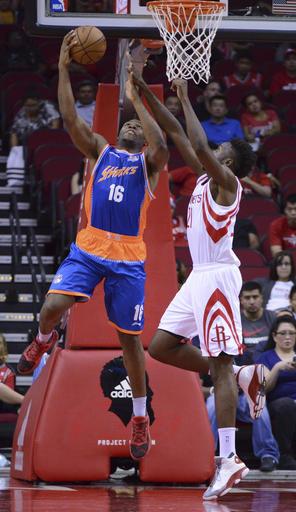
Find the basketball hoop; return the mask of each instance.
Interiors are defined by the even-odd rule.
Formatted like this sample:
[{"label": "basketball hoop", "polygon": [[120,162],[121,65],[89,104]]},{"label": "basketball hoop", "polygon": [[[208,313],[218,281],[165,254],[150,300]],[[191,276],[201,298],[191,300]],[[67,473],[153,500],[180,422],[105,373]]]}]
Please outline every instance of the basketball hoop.
[{"label": "basketball hoop", "polygon": [[210,67],[211,47],[218,27],[222,19],[222,15],[225,7],[223,3],[214,1],[192,0],[155,0],[147,2],[147,8],[151,13],[163,39],[167,50],[167,67],[166,72],[169,82],[176,78],[191,79],[197,84],[202,81],[207,83],[210,77]]}]

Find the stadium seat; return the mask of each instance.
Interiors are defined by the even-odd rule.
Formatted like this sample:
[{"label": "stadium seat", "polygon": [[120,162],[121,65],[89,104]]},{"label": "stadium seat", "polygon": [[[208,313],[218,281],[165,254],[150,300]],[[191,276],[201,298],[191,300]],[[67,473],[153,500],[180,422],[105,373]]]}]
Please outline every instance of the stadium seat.
[{"label": "stadium seat", "polygon": [[254,215],[275,214],[279,215],[279,208],[276,202],[271,199],[267,198],[263,198],[258,196],[251,197],[244,197],[241,202],[240,207],[238,214],[238,218],[248,218]]},{"label": "stadium seat", "polygon": [[230,110],[237,111],[240,106],[243,99],[246,95],[252,93],[259,97],[260,99],[264,100],[263,91],[253,86],[240,85],[236,85],[227,89],[225,93],[227,101],[227,105]]},{"label": "stadium seat", "polygon": [[33,156],[32,167],[36,180],[40,179],[40,171],[41,167],[45,161],[52,157],[74,157],[81,160],[83,156],[76,147],[72,144],[42,144],[35,149]]},{"label": "stadium seat", "polygon": [[281,110],[283,110],[289,106],[290,104],[294,104],[296,99],[296,91],[292,90],[282,90],[279,92],[274,96],[273,97],[272,101],[275,106]]},{"label": "stadium seat", "polygon": [[284,116],[284,120],[287,126],[288,131],[294,134],[294,137],[296,137],[295,132],[296,134],[296,107],[295,103],[291,103],[293,104],[289,104],[288,108],[286,110],[283,114]]},{"label": "stadium seat", "polygon": [[279,217],[280,213],[278,212],[276,213],[271,213],[261,214],[259,215],[257,214],[251,217],[251,220],[255,227],[260,238],[261,239],[265,236],[268,231],[271,222],[277,218]]},{"label": "stadium seat", "polygon": [[286,199],[289,195],[296,194],[296,180],[293,180],[295,181],[289,183],[286,185],[281,189],[281,193],[283,201],[286,201]]},{"label": "stadium seat", "polygon": [[242,278],[244,282],[251,281],[255,280],[259,278],[268,278],[269,274],[269,269],[266,265],[265,267],[261,266],[263,267],[240,267],[241,275],[242,273]]},{"label": "stadium seat", "polygon": [[266,260],[269,264],[272,259],[272,256],[270,248],[270,242],[268,234],[261,240],[261,250],[266,259]]},{"label": "stadium seat", "polygon": [[[21,83],[23,88],[27,86],[34,89],[35,84],[41,84],[46,85],[43,77],[39,74],[34,72],[24,71],[10,71],[1,76],[0,82],[0,92],[7,90],[11,85],[15,85],[17,83]],[[2,30],[3,24],[0,29]]]},{"label": "stadium seat", "polygon": [[42,196],[43,202],[46,206],[49,204],[51,183],[56,180],[60,179],[67,176],[72,176],[75,172],[79,171],[81,160],[75,156],[73,157],[54,157],[50,158],[43,163],[40,169],[41,178]]},{"label": "stadium seat", "polygon": [[278,170],[278,178],[280,182],[282,187],[284,187],[290,183],[296,180],[296,161],[295,164],[285,165]]},{"label": "stadium seat", "polygon": [[264,140],[260,149],[260,153],[264,155],[273,150],[282,147],[296,147],[296,135],[291,134],[287,133],[279,133],[274,135],[270,136],[265,139]]},{"label": "stadium seat", "polygon": [[277,177],[278,170],[284,165],[290,165],[295,164],[296,160],[296,146],[280,147],[268,152],[266,156],[266,161],[268,172],[270,172]]},{"label": "stadium seat", "polygon": [[60,144],[71,145],[72,143],[69,134],[65,130],[61,129],[49,129],[45,128],[45,129],[36,130],[28,136],[27,143],[25,149],[26,165],[28,166],[32,164],[34,152],[40,145],[49,144]]},{"label": "stadium seat", "polygon": [[239,259],[241,263],[242,268],[243,267],[247,266],[248,267],[262,267],[266,266],[267,263],[265,258],[262,253],[254,249],[248,248],[239,248],[234,250],[235,253]]}]

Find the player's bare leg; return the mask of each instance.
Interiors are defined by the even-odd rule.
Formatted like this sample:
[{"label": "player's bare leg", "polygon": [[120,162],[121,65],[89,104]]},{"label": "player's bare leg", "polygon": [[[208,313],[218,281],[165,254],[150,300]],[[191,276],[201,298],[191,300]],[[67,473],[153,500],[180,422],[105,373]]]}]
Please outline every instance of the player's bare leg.
[{"label": "player's bare leg", "polygon": [[151,357],[161,362],[187,370],[204,374],[208,374],[209,368],[208,359],[202,356],[201,351],[191,344],[182,342],[183,338],[179,336],[160,329],[158,329],[151,342],[148,348],[148,351]]},{"label": "player's bare leg", "polygon": [[38,365],[43,354],[52,348],[58,340],[58,333],[54,329],[55,326],[59,324],[64,314],[75,303],[75,297],[69,295],[57,294],[49,294],[46,298],[40,313],[39,332],[30,345],[26,348],[21,357],[17,367],[19,373],[24,375],[31,374]]},{"label": "player's bare leg", "polygon": [[129,378],[132,391],[133,399],[132,437],[130,443],[130,453],[133,459],[138,460],[145,456],[148,452],[151,446],[151,442],[149,428],[149,418],[146,411],[146,387],[145,364],[145,356],[143,347],[139,337],[122,333],[118,331],[118,334],[122,348],[124,364]]}]

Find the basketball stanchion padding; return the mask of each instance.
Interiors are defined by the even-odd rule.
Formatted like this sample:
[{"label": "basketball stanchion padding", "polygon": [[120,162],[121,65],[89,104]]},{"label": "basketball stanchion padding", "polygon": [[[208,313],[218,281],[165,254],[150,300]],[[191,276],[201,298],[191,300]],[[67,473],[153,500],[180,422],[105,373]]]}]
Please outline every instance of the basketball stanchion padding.
[{"label": "basketball stanchion padding", "polygon": [[[66,350],[56,349],[38,378],[27,393],[19,415],[14,438],[11,471],[11,477],[32,481],[39,479],[48,482],[65,482],[105,480],[110,476],[111,458],[129,458],[129,441],[131,429],[132,403],[130,386],[119,350]],[[147,365],[148,409],[151,425],[152,446],[148,455],[139,463],[140,477],[142,481],[203,483],[212,476],[214,468],[214,444],[203,397],[196,374],[160,364],[147,356],[146,361]]]}]

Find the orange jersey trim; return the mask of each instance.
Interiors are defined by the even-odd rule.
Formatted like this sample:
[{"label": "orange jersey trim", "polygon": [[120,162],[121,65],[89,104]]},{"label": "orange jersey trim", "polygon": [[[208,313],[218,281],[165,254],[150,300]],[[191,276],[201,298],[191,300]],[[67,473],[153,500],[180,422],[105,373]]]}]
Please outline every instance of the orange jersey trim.
[{"label": "orange jersey trim", "polygon": [[62,290],[56,290],[52,289],[47,292],[47,296],[49,294],[59,294],[73,296],[78,296],[85,297],[88,299],[90,299],[90,296],[87,295],[79,292],[66,291]]},{"label": "orange jersey trim", "polygon": [[80,249],[92,255],[105,259],[116,261],[145,261],[146,257],[146,246],[141,235],[137,237],[112,233],[91,226],[87,226],[86,228],[81,230],[77,235],[76,244]]},{"label": "orange jersey trim", "polygon": [[123,329],[118,326],[114,323],[112,321],[108,320],[109,323],[117,330],[124,333],[134,335],[142,334],[143,330],[139,331],[131,331]]}]

